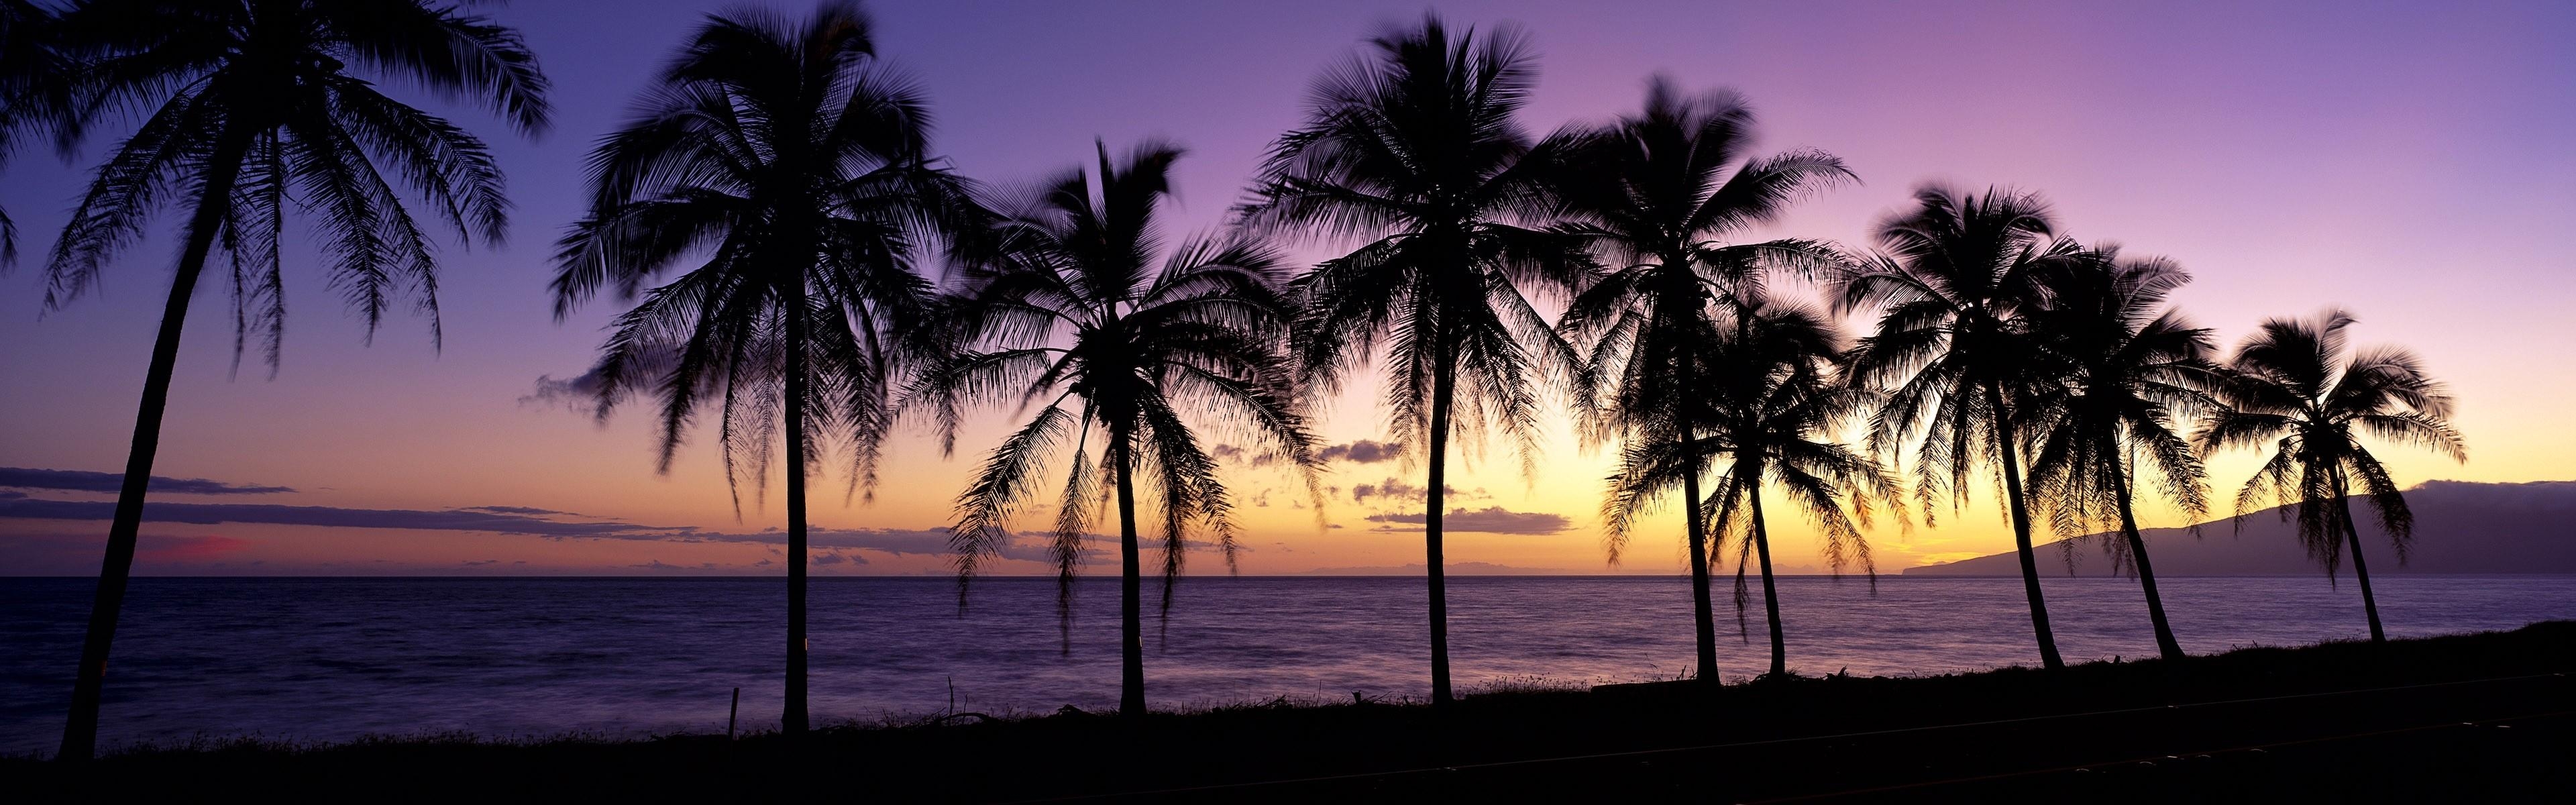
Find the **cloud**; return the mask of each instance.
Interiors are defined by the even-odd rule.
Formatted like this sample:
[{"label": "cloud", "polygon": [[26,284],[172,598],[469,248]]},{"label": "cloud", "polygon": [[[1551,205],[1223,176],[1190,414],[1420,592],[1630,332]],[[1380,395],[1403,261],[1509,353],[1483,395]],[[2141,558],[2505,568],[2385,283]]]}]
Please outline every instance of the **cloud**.
[{"label": "cloud", "polygon": [[519,403],[524,406],[562,407],[580,413],[597,415],[603,412],[600,400],[600,392],[605,386],[605,382],[597,367],[570,378],[558,379],[550,375],[539,375],[530,393],[519,398]]},{"label": "cloud", "polygon": [[[27,468],[0,468],[0,488],[33,489],[106,493],[115,493],[121,490],[123,478],[121,473]],[[152,476],[148,490],[159,493],[198,495],[257,495],[295,492],[291,487],[227,483],[204,479],[186,479]]]},{"label": "cloud", "polygon": [[[474,509],[426,510],[368,509],[267,504],[209,504],[148,501],[143,518],[154,523],[222,524],[226,523],[484,532],[552,537],[667,538],[689,533],[694,529],[646,526],[620,522],[571,521],[519,514],[506,514]],[[30,499],[0,500],[0,517],[61,520],[106,520],[112,517],[114,503],[105,501],[69,501]]]},{"label": "cloud", "polygon": [[[1422,502],[1427,500],[1427,488],[1389,477],[1376,484],[1362,484],[1352,487],[1351,492],[1354,502],[1365,503],[1372,497],[1403,501]],[[1482,486],[1465,492],[1453,486],[1444,485],[1444,499],[1491,499],[1491,495]]]},{"label": "cloud", "polygon": [[1385,443],[1362,439],[1346,444],[1327,445],[1317,456],[1325,461],[1347,460],[1356,463],[1378,463],[1403,457],[1404,449],[1400,443]]},{"label": "cloud", "polygon": [[[265,504],[226,504],[147,501],[144,520],[157,524],[232,524],[471,532],[533,536],[551,539],[593,539],[756,544],[774,547],[786,543],[786,532],[776,529],[747,532],[712,531],[683,526],[659,526],[590,518],[554,510],[514,506],[484,506],[438,510],[379,509]],[[817,549],[875,551],[901,556],[948,556],[954,553],[948,529],[851,529],[811,528],[808,543]],[[114,502],[58,500],[0,494],[0,518],[51,520],[102,521],[112,518]],[[1005,560],[1051,561],[1047,535],[1039,531],[1009,535],[998,550]],[[1106,556],[1104,549],[1085,547],[1085,560]],[[866,557],[844,554],[843,562],[866,564]],[[1092,534],[1088,540],[1096,542],[1106,538]]]},{"label": "cloud", "polygon": [[537,515],[570,515],[572,513],[539,508],[516,506],[477,506],[460,508],[459,511],[475,511],[502,514]]},{"label": "cloud", "polygon": [[485,560],[467,560],[460,563],[466,566],[485,566],[499,563],[500,560],[494,559],[489,559]]},{"label": "cloud", "polygon": [[1262,467],[1274,464],[1277,460],[1277,456],[1264,452],[1257,453],[1242,446],[1221,443],[1213,446],[1209,452],[1212,457],[1220,462],[1241,463],[1254,467]]},{"label": "cloud", "polygon": [[674,571],[691,569],[684,566],[668,564],[656,559],[644,563],[629,565],[631,567],[660,571]]},{"label": "cloud", "polygon": [[[1562,515],[1540,512],[1512,512],[1497,505],[1479,510],[1453,509],[1443,517],[1443,531],[1534,535],[1559,533],[1571,527],[1570,519]],[[1387,531],[1420,531],[1426,520],[1425,514],[1382,513],[1369,515],[1366,520],[1384,524],[1375,530]]]}]

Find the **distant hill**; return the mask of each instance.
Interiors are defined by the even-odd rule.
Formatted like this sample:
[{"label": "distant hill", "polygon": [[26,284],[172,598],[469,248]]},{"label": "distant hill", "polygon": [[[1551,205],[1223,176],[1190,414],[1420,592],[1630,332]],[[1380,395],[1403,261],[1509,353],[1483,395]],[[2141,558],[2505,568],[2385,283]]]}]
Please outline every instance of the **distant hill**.
[{"label": "distant hill", "polygon": [[[2430,481],[2405,493],[2417,521],[2408,563],[2400,567],[2383,532],[2376,528],[2365,502],[2353,502],[2367,561],[2374,575],[2394,573],[2503,573],[2576,574],[2576,481],[2505,483]],[[2241,533],[2224,517],[2202,525],[2198,539],[2181,528],[2148,529],[2142,533],[2158,575],[2289,575],[2322,573],[2296,540],[2296,522],[2282,520],[2278,508],[2247,515]],[[1966,560],[1905,569],[1905,575],[2011,576],[2020,573],[2014,553],[2008,552]],[[2115,571],[2099,540],[2116,536],[2104,534],[2073,539],[2074,575],[2112,575]],[[2037,548],[2043,574],[2069,575],[2061,544],[2050,543]]]}]

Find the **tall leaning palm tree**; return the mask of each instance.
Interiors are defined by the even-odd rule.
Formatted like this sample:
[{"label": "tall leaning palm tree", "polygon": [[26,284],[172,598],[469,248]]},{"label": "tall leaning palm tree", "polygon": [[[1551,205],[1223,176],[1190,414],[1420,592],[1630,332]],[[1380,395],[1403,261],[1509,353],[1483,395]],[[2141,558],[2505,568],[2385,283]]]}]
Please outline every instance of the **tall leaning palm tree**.
[{"label": "tall leaning palm tree", "polygon": [[[1606,409],[1601,421],[1614,436],[1630,439],[1656,427],[1672,434],[1681,455],[1695,455],[1696,426],[1683,403],[1704,393],[1697,353],[1715,338],[1716,300],[1759,289],[1765,270],[1786,270],[1809,277],[1836,261],[1831,247],[1803,239],[1735,242],[1748,228],[1772,220],[1804,194],[1856,177],[1836,157],[1806,149],[1760,159],[1747,158],[1754,117],[1740,98],[1725,91],[1687,97],[1665,77],[1650,79],[1643,110],[1583,135],[1568,161],[1581,167],[1563,184],[1571,231],[1584,236],[1609,270],[1572,302],[1558,327],[1586,347],[1585,402]],[[1699,680],[1718,682],[1706,532],[1699,510],[1700,479],[1694,472],[1681,478],[1686,540],[1690,556]],[[1604,547],[1615,564],[1631,533],[1619,526],[1605,530]],[[1609,506],[1632,505],[1614,487]]]},{"label": "tall leaning palm tree", "polygon": [[384,95],[385,83],[412,83],[436,95],[480,101],[521,132],[537,133],[546,123],[545,78],[515,32],[444,4],[397,2],[357,4],[303,0],[200,1],[94,0],[69,9],[59,20],[62,47],[78,61],[60,108],[47,110],[65,141],[76,141],[110,109],[147,109],[140,123],[104,160],[48,257],[45,309],[59,310],[94,285],[102,270],[141,238],[156,209],[166,203],[186,210],[177,264],[145,380],[133,441],[110,532],[59,759],[84,760],[94,753],[100,693],[128,575],[186,313],[203,270],[219,252],[234,294],[235,367],[251,333],[258,330],[273,374],[285,315],[279,244],[288,210],[308,210],[325,245],[330,279],[373,330],[406,292],[438,333],[433,236],[410,214],[399,186],[407,186],[463,238],[497,243],[507,231],[502,177],[482,141],[463,128]]},{"label": "tall leaning palm tree", "polygon": [[[1039,492],[1039,475],[1050,454],[1070,444],[1072,456],[1055,517],[1051,553],[1059,579],[1058,618],[1069,629],[1071,595],[1090,522],[1104,492],[1114,493],[1121,533],[1121,716],[1145,715],[1138,487],[1151,487],[1159,521],[1163,611],[1168,614],[1194,522],[1213,538],[1230,570],[1236,561],[1236,532],[1229,495],[1191,423],[1227,427],[1305,471],[1312,487],[1315,458],[1279,334],[1289,320],[1275,253],[1255,241],[1238,238],[1186,241],[1154,265],[1162,244],[1157,208],[1171,194],[1170,168],[1183,152],[1172,145],[1147,142],[1118,162],[1100,145],[1095,181],[1078,169],[1061,174],[997,227],[990,256],[970,263],[953,312],[969,348],[929,366],[915,382],[915,395],[937,414],[945,448],[952,450],[962,402],[1046,400],[1029,421],[992,451],[958,503],[952,538],[957,554],[961,600],[984,559],[998,557],[1012,538],[1007,525],[1027,499]],[[1091,458],[1094,433],[1101,437],[1100,459]]]},{"label": "tall leaning palm tree", "polygon": [[2171,628],[2134,510],[2136,476],[2145,472],[2193,523],[2207,510],[2204,468],[2178,422],[2210,409],[2206,391],[2214,377],[2209,334],[2166,305],[2170,292],[2189,281],[2189,275],[2167,259],[2121,259],[2117,247],[2103,246],[2087,257],[2048,273],[2049,303],[2031,314],[2041,362],[2058,381],[2034,383],[2015,411],[2028,458],[2027,493],[2064,540],[2116,528],[2121,538],[2103,542],[2116,564],[2132,570],[2141,585],[2160,653],[2168,661],[2185,656]]},{"label": "tall leaning palm tree", "polygon": [[1873,420],[1872,449],[1890,455],[1910,440],[1920,439],[1916,464],[1917,494],[1928,520],[1938,497],[1964,502],[1971,475],[1981,465],[1999,470],[2036,640],[2045,668],[2063,668],[2040,587],[2011,408],[2036,366],[2024,314],[2044,298],[2039,278],[2050,266],[2081,259],[2081,246],[2056,236],[2046,207],[2036,196],[1997,189],[1972,195],[1935,185],[1917,189],[1914,208],[1881,221],[1874,232],[1880,251],[1837,278],[1832,294],[1837,313],[1870,308],[1880,314],[1874,328],[1851,352],[1847,368],[1851,380],[1888,390]]},{"label": "tall leaning palm tree", "polygon": [[[806,607],[807,481],[829,439],[850,443],[852,493],[870,485],[909,333],[918,331],[930,287],[911,267],[924,242],[968,219],[962,183],[926,155],[929,120],[923,97],[874,58],[868,19],[853,3],[824,3],[802,23],[749,11],[710,16],[656,77],[627,126],[603,139],[590,158],[591,210],[560,239],[553,290],[559,320],[606,285],[634,306],[616,318],[598,366],[600,412],[639,392],[658,398],[661,471],[667,472],[687,429],[702,407],[716,407],[729,482],[737,491],[746,474],[764,491],[779,438],[785,446],[788,576],[783,730],[794,735],[808,728]],[[685,262],[694,263],[663,285],[642,287]]]},{"label": "tall leaning palm tree", "polygon": [[2346,550],[2350,552],[2374,643],[2386,640],[2350,502],[2358,485],[2403,564],[2411,542],[2413,517],[2395,480],[2361,441],[2364,435],[2394,444],[2426,448],[2465,463],[2465,440],[2448,422],[2453,401],[2412,352],[2394,347],[2350,349],[2345,331],[2356,319],[2340,309],[2330,309],[2311,319],[2270,319],[2236,348],[2216,394],[2223,406],[2210,415],[2197,439],[2202,450],[2233,448],[2270,449],[2271,454],[2236,496],[2236,518],[2240,526],[2247,509],[2269,496],[2288,519],[2294,506],[2301,542],[2332,576]]},{"label": "tall leaning palm tree", "polygon": [[1784,493],[1819,529],[1826,563],[1836,574],[1855,563],[1874,578],[1875,572],[1864,530],[1871,523],[1874,498],[1895,502],[1902,493],[1896,480],[1867,454],[1834,442],[1831,434],[1868,409],[1870,393],[1832,378],[1828,365],[1840,351],[1840,336],[1833,324],[1814,311],[1740,292],[1715,337],[1695,351],[1709,380],[1702,391],[1683,401],[1699,436],[1689,440],[1666,438],[1631,443],[1612,479],[1613,505],[1605,509],[1605,522],[1620,529],[1645,499],[1715,465],[1721,471],[1711,492],[1691,505],[1705,521],[1711,563],[1731,537],[1737,544],[1736,604],[1740,615],[1747,598],[1746,570],[1759,566],[1771,651],[1769,677],[1786,677],[1785,633],[1773,568],[1763,493],[1772,488]]},{"label": "tall leaning palm tree", "polygon": [[1385,402],[1392,411],[1391,436],[1407,446],[1421,445],[1427,462],[1425,533],[1433,703],[1451,703],[1443,549],[1446,456],[1454,429],[1473,439],[1490,426],[1515,439],[1526,469],[1531,466],[1542,384],[1570,373],[1578,358],[1524,294],[1523,286],[1575,288],[1586,265],[1577,239],[1537,228],[1555,209],[1552,190],[1561,160],[1536,144],[1514,120],[1537,76],[1527,39],[1513,29],[1455,31],[1433,16],[1414,27],[1388,31],[1371,41],[1376,53],[1324,74],[1312,91],[1308,122],[1276,143],[1241,214],[1255,231],[1295,231],[1365,244],[1298,277],[1291,285],[1299,303],[1293,356],[1312,393],[1329,393],[1382,348],[1387,356]]}]

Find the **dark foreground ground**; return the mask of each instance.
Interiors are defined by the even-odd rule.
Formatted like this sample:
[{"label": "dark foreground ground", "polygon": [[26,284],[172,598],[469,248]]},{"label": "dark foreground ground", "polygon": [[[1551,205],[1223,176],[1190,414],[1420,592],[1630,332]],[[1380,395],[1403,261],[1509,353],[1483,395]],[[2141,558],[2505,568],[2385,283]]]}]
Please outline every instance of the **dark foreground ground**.
[{"label": "dark foreground ground", "polygon": [[2387,800],[2576,802],[2576,622],[2549,622],[2510,632],[2367,644],[2244,650],[2185,661],[2084,664],[2056,674],[2017,669],[1948,677],[1799,679],[1702,689],[1683,683],[1472,696],[1444,715],[1419,706],[1240,707],[1151,718],[1137,726],[1083,713],[991,722],[967,714],[917,726],[832,729],[803,740],[685,736],[635,742],[498,743],[415,738],[294,749],[251,743],[132,751],[84,766],[0,760],[0,798],[23,802],[85,800],[586,801],[905,800],[972,801],[1103,798],[1170,802],[1461,801],[1986,801]]}]

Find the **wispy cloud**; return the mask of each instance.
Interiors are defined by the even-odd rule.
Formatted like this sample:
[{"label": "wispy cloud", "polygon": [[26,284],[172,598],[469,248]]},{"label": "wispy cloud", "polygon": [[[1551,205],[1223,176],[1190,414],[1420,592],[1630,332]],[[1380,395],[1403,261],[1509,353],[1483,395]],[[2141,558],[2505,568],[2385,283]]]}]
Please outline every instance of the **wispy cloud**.
[{"label": "wispy cloud", "polygon": [[[634,538],[670,538],[695,529],[646,526],[620,522],[575,521],[520,514],[499,513],[483,509],[411,510],[265,504],[213,504],[147,501],[143,515],[147,522],[213,525],[225,523],[420,530],[463,531],[555,537]],[[113,515],[112,501],[76,501],[26,498],[0,501],[0,517],[55,520],[107,520]]]},{"label": "wispy cloud", "polygon": [[[590,539],[781,545],[787,540],[783,530],[732,532],[571,518],[565,513],[529,507],[490,506],[440,510],[406,510],[260,504],[211,504],[153,501],[146,504],[144,518],[152,523],[284,525],[340,528],[451,531],[535,536],[553,539]],[[869,550],[895,555],[944,556],[954,553],[948,529],[849,529],[813,528],[808,531],[809,544],[818,549]],[[104,501],[69,501],[18,497],[0,499],[0,518],[107,521],[113,514],[113,503]],[[1051,557],[1039,534],[1012,535],[1000,548],[1003,558],[1047,562]],[[1086,559],[1104,555],[1100,549],[1085,548]],[[864,565],[864,557],[850,556],[847,561]]]},{"label": "wispy cloud", "polygon": [[[1427,488],[1390,477],[1374,484],[1361,484],[1351,487],[1351,492],[1354,502],[1365,503],[1374,498],[1401,501],[1421,502],[1427,500]],[[1454,486],[1444,485],[1444,497],[1456,499],[1484,499],[1492,497],[1483,487],[1463,491]]]},{"label": "wispy cloud", "polygon": [[[1571,521],[1563,515],[1541,512],[1513,512],[1497,505],[1478,510],[1460,508],[1450,510],[1443,518],[1443,531],[1537,535],[1559,533],[1571,527]],[[1383,524],[1376,530],[1393,531],[1420,531],[1425,524],[1426,514],[1381,513],[1369,515],[1366,520]]]},{"label": "wispy cloud", "polygon": [[1402,457],[1404,453],[1403,445],[1399,443],[1370,441],[1364,439],[1345,444],[1330,445],[1319,452],[1318,457],[1326,461],[1346,460],[1356,463],[1377,463],[1394,460]]},{"label": "wispy cloud", "polygon": [[[118,473],[72,470],[0,467],[0,488],[112,493],[121,491],[123,476]],[[261,495],[295,492],[291,487],[231,483],[202,479],[187,479],[153,476],[148,487],[150,491],[168,494],[211,495]]]}]

